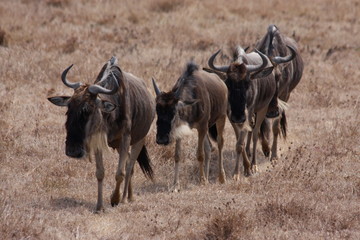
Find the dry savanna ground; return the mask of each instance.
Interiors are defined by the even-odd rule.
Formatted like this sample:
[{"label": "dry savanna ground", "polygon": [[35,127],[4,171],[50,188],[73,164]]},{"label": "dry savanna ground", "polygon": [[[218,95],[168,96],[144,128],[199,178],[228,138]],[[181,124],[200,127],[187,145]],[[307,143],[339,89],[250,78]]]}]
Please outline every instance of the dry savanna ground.
[{"label": "dry savanna ground", "polygon": [[[170,0],[134,1],[95,0],[2,0],[0,7],[0,239],[360,239],[360,130],[359,126],[360,100],[360,1],[308,0],[210,1]],[[201,186],[198,182],[198,166],[195,155],[196,135],[186,137],[180,178],[182,190],[178,193],[168,192],[173,180],[173,162],[174,146],[161,147],[154,144],[156,128],[151,129],[147,143],[155,173],[155,182],[147,180],[136,165],[134,181],[136,201],[111,208],[109,198],[115,183],[114,178],[118,155],[111,151],[105,154],[105,213],[94,214],[97,192],[94,161],[69,159],[65,154],[65,109],[53,105],[45,98],[57,94],[71,95],[73,91],[62,84],[60,74],[69,64],[75,64],[68,77],[73,81],[93,82],[102,65],[113,55],[117,55],[122,69],[143,78],[153,94],[150,78],[155,75],[161,88],[167,90],[173,85],[188,60],[192,59],[202,66],[206,66],[208,57],[219,48],[225,50],[221,63],[227,63],[230,47],[235,45],[252,46],[265,34],[268,24],[276,24],[282,32],[295,38],[299,43],[305,66],[302,81],[291,95],[288,113],[288,138],[279,140],[279,162],[273,167],[258,149],[260,172],[250,177],[243,177],[237,182],[232,180],[235,137],[228,121],[226,125],[226,139],[224,152],[227,181],[224,185],[217,182],[216,150],[211,164],[209,185]]]}]

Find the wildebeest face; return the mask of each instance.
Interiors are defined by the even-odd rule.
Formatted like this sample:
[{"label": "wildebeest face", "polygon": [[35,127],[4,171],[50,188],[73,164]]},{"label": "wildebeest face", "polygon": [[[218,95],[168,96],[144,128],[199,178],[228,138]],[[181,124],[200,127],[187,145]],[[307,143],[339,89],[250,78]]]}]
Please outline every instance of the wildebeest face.
[{"label": "wildebeest face", "polygon": [[173,123],[175,122],[175,118],[177,109],[177,105],[179,101],[175,96],[176,95],[172,92],[166,93],[163,92],[157,96],[156,99],[156,103],[157,123],[156,121],[157,128],[156,141],[158,144],[167,145],[171,142],[171,131],[173,127]]},{"label": "wildebeest face", "polygon": [[107,101],[100,100],[96,95],[88,92],[88,85],[82,85],[76,89],[73,96],[60,96],[48,98],[50,102],[58,106],[67,106],[68,109],[66,113],[67,117],[65,125],[67,133],[66,140],[66,148],[65,152],[67,156],[75,158],[80,158],[87,154],[87,144],[86,146],[87,138],[93,133],[97,123],[102,119],[101,111],[106,112],[110,112],[115,109],[115,105]]},{"label": "wildebeest face", "polygon": [[234,123],[244,123],[246,119],[246,99],[247,99],[246,95],[250,85],[250,80],[246,69],[245,64],[234,63],[229,66],[227,73],[227,78],[225,82],[227,86],[228,90],[228,94],[229,112],[230,121]]},{"label": "wildebeest face", "polygon": [[79,96],[74,94],[74,95],[69,102],[68,107],[67,114],[67,119],[65,125],[67,133],[66,140],[66,155],[70,157],[79,158],[83,157],[86,152],[85,144],[86,130],[86,126],[89,121],[91,115],[94,114],[95,110],[94,103],[93,105],[94,100],[90,101],[90,97],[86,95],[81,95]]}]

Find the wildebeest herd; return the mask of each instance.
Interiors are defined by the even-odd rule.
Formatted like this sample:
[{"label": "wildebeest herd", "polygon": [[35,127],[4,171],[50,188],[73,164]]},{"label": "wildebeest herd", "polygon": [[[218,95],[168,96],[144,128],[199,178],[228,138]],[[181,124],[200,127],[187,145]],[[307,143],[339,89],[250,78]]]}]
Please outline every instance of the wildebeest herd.
[{"label": "wildebeest herd", "polygon": [[[156,99],[149,93],[143,80],[122,70],[117,63],[117,59],[113,57],[104,65],[93,84],[73,83],[67,79],[67,74],[72,65],[64,70],[61,77],[63,83],[74,90],[73,96],[57,96],[48,98],[54,105],[67,107],[67,119],[65,125],[67,133],[66,140],[66,155],[74,158],[95,157],[96,165],[96,177],[98,181],[98,197],[96,211],[103,210],[103,199],[102,192],[104,175],[103,150],[108,147],[118,150],[119,160],[116,175],[116,185],[111,197],[111,206],[133,200],[133,193],[131,181],[134,165],[137,160],[144,174],[152,180],[153,172],[144,140],[157,113],[156,127],[157,125],[156,144],[167,145],[175,140],[175,162],[173,191],[179,191],[179,176],[181,153],[181,138],[194,128],[198,133],[197,159],[199,164],[200,182],[204,183],[208,182],[210,156],[212,146],[210,138],[218,143],[219,182],[224,184],[226,177],[223,165],[222,151],[224,143],[223,133],[227,116],[236,134],[236,162],[233,174],[233,179],[238,180],[240,176],[240,158],[243,158],[244,173],[247,177],[257,171],[256,158],[256,146],[259,135],[264,154],[272,161],[277,160],[277,140],[280,133],[286,136],[286,104],[292,91],[300,81],[303,70],[303,62],[296,43],[293,39],[283,35],[275,25],[270,25],[265,35],[256,45],[255,50],[249,53],[241,47],[237,47],[233,54],[232,62],[225,66],[217,66],[214,62],[220,50],[211,56],[208,62],[209,68],[200,69],[194,62],[189,62],[171,90],[167,92],[160,91],[155,79],[152,78]],[[269,142],[271,121],[272,123],[273,141],[270,154]],[[125,181],[122,195],[120,200],[120,184]],[[250,144],[253,140],[253,149],[250,155]]]}]

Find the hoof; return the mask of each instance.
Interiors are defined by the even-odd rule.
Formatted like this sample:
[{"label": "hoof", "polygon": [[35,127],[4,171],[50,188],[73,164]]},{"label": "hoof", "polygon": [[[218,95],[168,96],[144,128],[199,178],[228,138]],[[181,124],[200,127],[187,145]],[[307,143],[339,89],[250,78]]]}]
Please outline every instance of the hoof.
[{"label": "hoof", "polygon": [[118,205],[120,200],[120,195],[118,194],[115,195],[114,192],[111,196],[111,206],[113,207]]},{"label": "hoof", "polygon": [[169,188],[169,192],[176,192],[174,193],[180,192],[180,188],[179,184],[174,184],[173,186]]},{"label": "hoof", "polygon": [[253,173],[257,173],[258,172],[258,168],[257,165],[252,165],[252,171]]},{"label": "hoof", "polygon": [[238,174],[234,174],[233,177],[234,182],[235,181],[239,181],[240,179],[240,174],[236,173]]},{"label": "hoof", "polygon": [[99,214],[105,211],[104,207],[102,206],[96,206],[95,213],[95,214]]},{"label": "hoof", "polygon": [[204,177],[203,176],[200,180],[200,185],[207,185],[208,184],[208,180]]},{"label": "hoof", "polygon": [[130,203],[131,202],[135,202],[135,198],[133,197],[128,197],[128,202]]},{"label": "hoof", "polygon": [[220,175],[219,178],[219,182],[222,184],[224,184],[226,181],[225,177],[223,176],[225,175]]},{"label": "hoof", "polygon": [[252,175],[252,171],[249,169],[245,169],[244,172],[244,176],[247,177],[251,176]]},{"label": "hoof", "polygon": [[263,151],[264,156],[267,158],[269,157],[270,153],[269,151]]}]

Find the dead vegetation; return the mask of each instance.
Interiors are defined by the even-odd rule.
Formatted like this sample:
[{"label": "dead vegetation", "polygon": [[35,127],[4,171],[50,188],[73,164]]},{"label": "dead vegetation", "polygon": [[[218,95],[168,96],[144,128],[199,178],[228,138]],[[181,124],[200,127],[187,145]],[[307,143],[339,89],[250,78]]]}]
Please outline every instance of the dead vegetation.
[{"label": "dead vegetation", "polygon": [[[0,29],[0,144],[0,234],[3,239],[360,239],[360,234],[360,148],[359,144],[360,88],[359,1],[309,1],[225,1],[127,1],[123,4],[118,1],[17,0],[3,2],[0,7],[1,24]],[[170,90],[188,60],[192,59],[202,66],[206,66],[208,57],[220,48],[225,52],[219,63],[227,63],[230,57],[228,50],[236,44],[253,47],[255,42],[265,33],[268,25],[276,24],[283,32],[298,39],[305,62],[305,70],[302,81],[290,97],[288,114],[289,134],[286,141],[280,140],[279,160],[274,167],[258,151],[260,173],[235,183],[232,178],[235,154],[234,150],[235,138],[230,123],[226,124],[224,155],[227,184],[221,185],[216,181],[217,161],[211,161],[210,184],[203,186],[198,185],[198,166],[195,155],[196,137],[184,139],[184,150],[180,176],[182,190],[178,193],[168,192],[172,183],[174,146],[162,147],[155,144],[155,126],[151,129],[147,142],[155,173],[156,183],[148,182],[136,165],[134,183],[136,202],[111,208],[109,199],[113,186],[117,154],[111,151],[105,155],[104,197],[106,210],[102,215],[94,214],[97,193],[94,162],[66,158],[64,152],[65,132],[64,128],[65,110],[53,107],[45,98],[57,94],[69,95],[71,90],[64,87],[60,79],[61,72],[71,64],[75,65],[69,77],[72,81],[93,82],[103,64],[114,54],[118,57],[121,68],[145,79],[151,92],[151,77],[155,76],[161,89]]]}]

